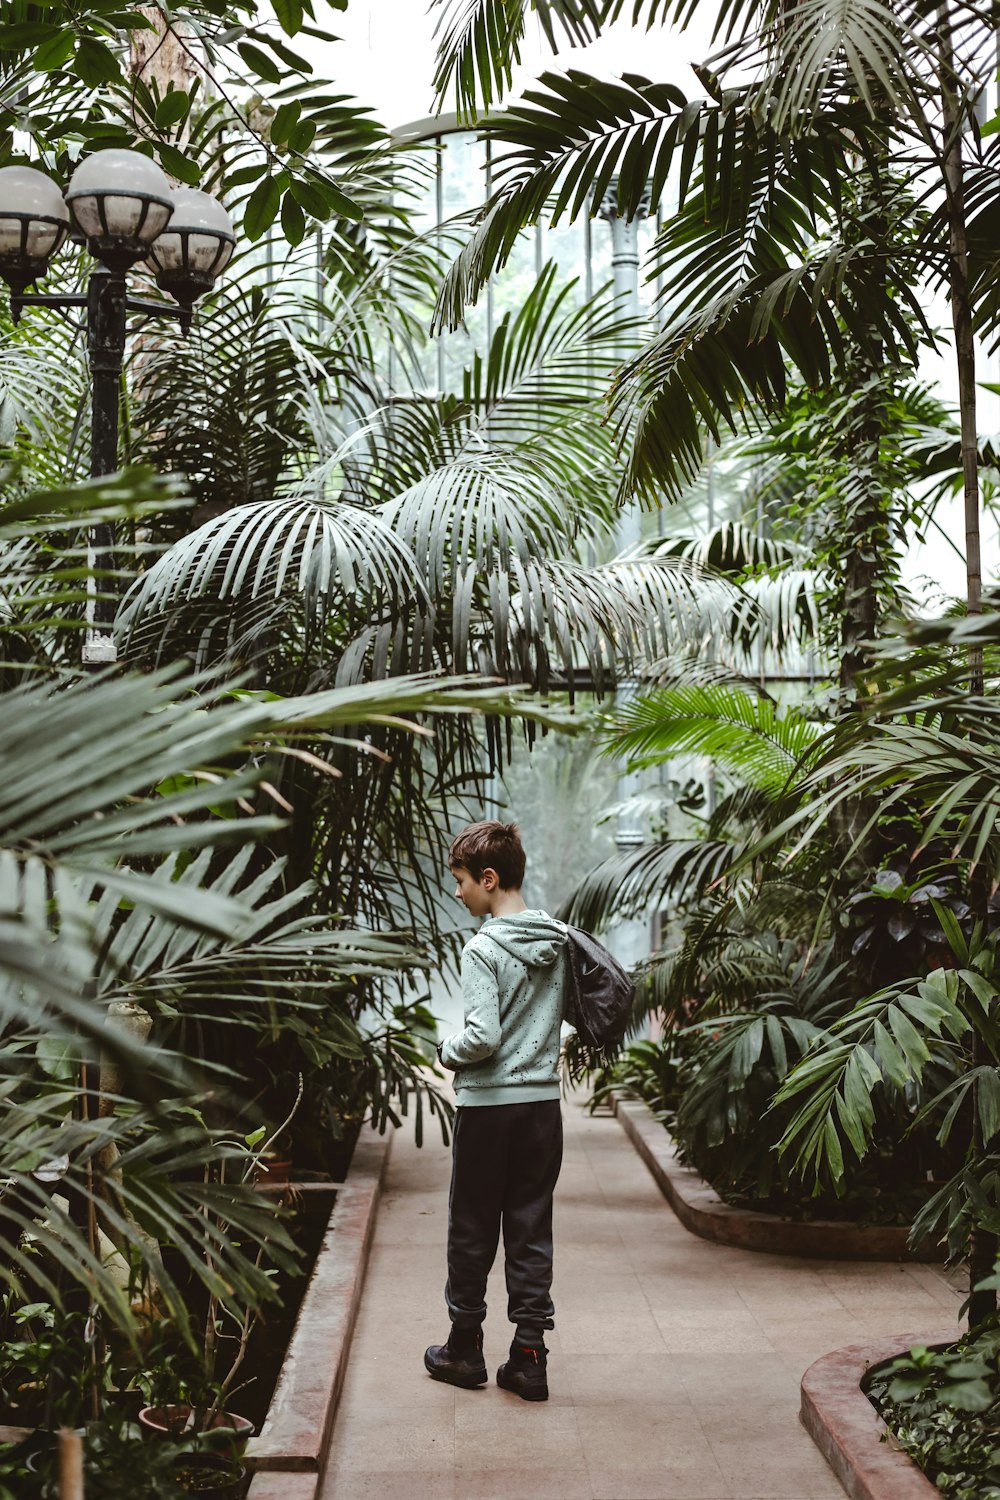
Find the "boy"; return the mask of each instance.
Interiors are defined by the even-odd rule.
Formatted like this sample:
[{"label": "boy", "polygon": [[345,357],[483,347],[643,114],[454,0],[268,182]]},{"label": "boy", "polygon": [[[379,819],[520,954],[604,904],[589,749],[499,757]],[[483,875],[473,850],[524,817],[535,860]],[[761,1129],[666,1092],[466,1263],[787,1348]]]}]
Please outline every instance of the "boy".
[{"label": "boy", "polygon": [[449,1207],[446,1301],[452,1326],[447,1342],[427,1348],[424,1364],[433,1377],[467,1389],[486,1383],[482,1328],[486,1312],[485,1293],[502,1226],[509,1318],[516,1328],[508,1360],[497,1370],[497,1384],[528,1401],[545,1401],[548,1395],[544,1332],[552,1328],[552,1198],[563,1155],[558,1065],[565,971],[565,930],[542,910],[528,910],[521,894],[526,859],[516,825],[484,820],[467,826],[451,843],[448,858],[456,883],[455,896],[484,924],[463,950],[461,968],[465,1028],[438,1044],[442,1065],[454,1071],[457,1108],[453,1134],[453,1165]]}]

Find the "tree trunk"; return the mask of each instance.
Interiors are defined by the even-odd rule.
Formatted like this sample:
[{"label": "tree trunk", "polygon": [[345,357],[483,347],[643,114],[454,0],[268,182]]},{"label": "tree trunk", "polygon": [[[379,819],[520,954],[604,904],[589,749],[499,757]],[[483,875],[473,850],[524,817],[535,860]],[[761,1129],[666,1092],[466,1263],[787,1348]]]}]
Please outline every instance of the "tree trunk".
[{"label": "tree trunk", "polygon": [[155,78],[161,96],[165,95],[170,85],[177,89],[189,92],[199,72],[197,64],[189,50],[188,33],[176,27],[170,28],[162,10],[156,6],[138,6],[138,11],[152,22],[153,28],[130,31],[130,71],[133,76],[140,76],[148,87]]}]

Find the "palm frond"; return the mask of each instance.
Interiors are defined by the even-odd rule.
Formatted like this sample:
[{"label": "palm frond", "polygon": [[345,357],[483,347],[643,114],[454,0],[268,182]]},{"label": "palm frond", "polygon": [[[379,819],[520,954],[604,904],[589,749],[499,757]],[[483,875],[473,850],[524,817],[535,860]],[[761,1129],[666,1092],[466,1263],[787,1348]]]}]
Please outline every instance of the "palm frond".
[{"label": "palm frond", "polygon": [[511,87],[514,67],[519,64],[528,8],[536,14],[551,48],[556,49],[556,23],[570,45],[583,45],[599,35],[605,0],[433,0],[434,6],[444,10],[434,32],[439,38],[434,82],[436,105],[439,109],[454,84],[459,114],[474,121],[480,108],[488,111]]},{"label": "palm frond", "polygon": [[559,264],[549,261],[516,311],[504,315],[494,334],[485,358],[476,354],[464,378],[462,397],[475,411],[478,431],[490,441],[504,445],[526,441],[543,450],[559,444],[561,428],[580,415],[587,417],[591,442],[599,445],[602,434],[596,418],[612,374],[630,349],[639,345],[636,321],[619,309],[608,288],[577,307],[572,304],[575,282],[558,283]]},{"label": "palm frond", "polygon": [[321,489],[323,474],[336,474],[343,460],[339,453],[311,478],[304,495],[240,505],[207,522],[180,540],[138,579],[121,607],[118,623],[126,639],[148,627],[152,617],[166,615],[179,603],[208,595],[219,601],[278,598],[286,588],[294,588],[310,612],[322,617],[336,605],[352,609],[359,594],[394,598],[402,594],[421,596],[422,582],[411,553],[384,520],[372,511],[309,494],[314,484]]},{"label": "palm frond", "polygon": [[[482,691],[479,679],[423,677],[337,688],[292,699],[243,693],[207,706],[197,690],[212,691],[204,679],[183,682],[176,667],[143,676],[124,675],[58,687],[49,683],[27,683],[4,697],[9,711],[0,724],[0,752],[8,769],[0,795],[0,845],[3,855],[4,910],[12,922],[31,911],[32,932],[47,928],[52,868],[64,868],[150,910],[216,933],[233,931],[233,910],[228,898],[209,894],[193,908],[174,881],[157,880],[121,863],[243,839],[276,826],[280,820],[268,812],[237,819],[205,816],[216,808],[236,805],[264,780],[267,770],[259,761],[229,775],[228,765],[238,750],[275,741],[291,742],[337,726],[348,728],[367,722],[418,732],[411,715],[429,712],[496,712],[515,699]],[[155,787],[170,787],[180,777],[178,788],[133,804]],[[557,719],[525,704],[526,712],[553,723]],[[100,744],[95,746],[94,725],[100,725]]]},{"label": "palm frond", "polygon": [[668,536],[655,544],[654,555],[672,555],[688,557],[701,565],[723,573],[741,576],[752,569],[785,567],[801,560],[803,549],[796,544],[768,535],[740,520],[728,519],[697,535],[685,536]]},{"label": "palm frond", "polygon": [[[779,1143],[779,1152],[790,1157],[798,1174],[817,1183],[830,1182],[838,1190],[844,1178],[845,1143],[861,1161],[871,1146],[875,1123],[873,1094],[884,1086],[901,1091],[921,1082],[931,1055],[929,1042],[946,1037],[958,1042],[968,1031],[969,1019],[959,1001],[960,982],[957,972],[937,969],[912,989],[902,986],[877,993],[832,1026],[784,1081],[775,1098],[775,1107],[792,1103],[797,1109]],[[980,986],[984,977],[974,976]]]},{"label": "palm frond", "polygon": [[737,622],[734,634],[748,652],[761,640],[780,655],[788,649],[797,650],[818,639],[821,613],[820,596],[822,578],[814,569],[787,567],[746,579],[740,586],[750,605],[745,617]]},{"label": "palm frond", "polygon": [[437,598],[443,585],[452,585],[470,569],[488,575],[514,558],[523,565],[565,549],[566,521],[560,493],[552,487],[549,475],[527,455],[491,450],[478,452],[471,446],[464,455],[430,473],[381,508],[381,519],[417,560],[426,577],[429,594]]},{"label": "palm frond", "polygon": [[611,714],[604,735],[609,753],[628,756],[632,767],[659,764],[673,755],[693,752],[706,756],[769,796],[778,796],[803,774],[803,762],[822,732],[821,726],[794,709],[783,712],[774,701],[728,684],[674,684],[630,699]]},{"label": "palm frond", "polygon": [[880,361],[896,352],[915,359],[915,326],[925,326],[924,314],[902,280],[899,299],[873,298],[864,258],[853,246],[820,243],[798,184],[775,186],[770,168],[756,162],[745,214],[730,228],[725,222],[730,212],[704,181],[681,212],[659,232],[653,259],[668,271],[661,295],[668,316],[665,326],[623,371],[612,393],[611,407],[628,460],[621,487],[624,493],[659,483],[675,496],[695,477],[703,461],[704,430],[721,442],[723,432],[755,431],[763,414],[780,411],[788,394],[788,366],[793,367],[808,387],[825,387],[850,350],[864,348]]},{"label": "palm frond", "polygon": [[490,277],[505,265],[523,228],[545,215],[555,224],[567,211],[571,218],[596,211],[604,191],[616,176],[618,211],[631,219],[651,192],[654,211],[664,189],[677,146],[687,141],[696,144],[700,128],[700,101],[690,105],[679,89],[630,74],[619,83],[609,83],[574,70],[564,76],[545,72],[538,85],[489,126],[489,133],[512,149],[494,159],[493,172],[497,187],[482,210],[479,225],[457,259],[438,297],[432,327],[437,330],[459,326],[467,304],[474,304]]},{"label": "palm frond", "polygon": [[617,919],[625,919],[661,909],[671,901],[681,902],[696,898],[723,874],[732,857],[734,845],[724,840],[687,839],[646,846],[611,856],[592,869],[576,887],[560,913],[562,918],[582,927],[601,930]]},{"label": "palm frond", "polygon": [[29,488],[0,504],[0,558],[3,564],[0,585],[0,682],[15,683],[27,674],[74,674],[82,671],[81,650],[89,588],[94,578],[93,559],[88,553],[87,539],[89,527],[108,524],[116,526],[116,568],[98,582],[101,588],[116,587],[125,568],[150,551],[146,544],[135,539],[139,523],[160,520],[186,508],[188,503],[176,481],[162,479],[143,469],[126,469],[115,475],[59,488],[40,490]]},{"label": "palm frond", "polygon": [[[766,77],[761,83],[758,99],[767,98],[778,128],[808,120],[831,95],[847,93],[862,101],[873,117],[885,114],[887,104],[897,110],[913,110],[921,85],[918,62],[931,51],[923,15],[918,6],[885,4],[883,0],[842,0],[833,8],[819,0],[800,0],[792,9],[784,11],[750,45],[750,51],[767,62]],[[728,51],[727,62],[747,61],[747,48],[738,46]]]}]

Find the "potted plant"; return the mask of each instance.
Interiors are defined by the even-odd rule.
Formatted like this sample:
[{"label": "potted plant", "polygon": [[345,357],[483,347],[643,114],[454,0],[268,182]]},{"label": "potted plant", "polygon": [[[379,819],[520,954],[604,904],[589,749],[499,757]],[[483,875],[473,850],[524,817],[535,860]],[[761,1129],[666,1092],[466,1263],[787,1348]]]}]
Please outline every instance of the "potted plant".
[{"label": "potted plant", "polygon": [[[150,1434],[183,1438],[191,1434],[222,1436],[228,1433],[232,1452],[239,1450],[253,1431],[253,1422],[227,1408],[226,1401],[244,1361],[251,1335],[260,1315],[260,1301],[231,1299],[213,1291],[209,1297],[200,1339],[201,1363],[183,1375],[169,1362],[158,1371],[158,1380],[148,1382],[151,1397],[155,1386],[160,1399],[150,1400],[139,1412],[139,1423]],[[274,1156],[275,1143],[291,1124],[302,1098],[304,1081],[299,1074],[297,1095],[287,1118],[273,1130],[261,1125],[241,1140],[221,1143],[233,1154],[241,1172],[241,1187],[252,1186]],[[224,1375],[217,1379],[220,1338],[234,1344]],[[267,1276],[270,1269],[265,1267],[270,1241],[260,1243],[253,1269]],[[225,1182],[226,1160],[219,1162],[219,1183]]]},{"label": "potted plant", "polygon": [[[83,1470],[87,1500],[134,1500],[138,1494],[145,1500],[177,1500],[179,1492],[209,1500],[240,1500],[246,1476],[245,1467],[230,1455],[207,1452],[182,1442],[142,1444],[135,1423],[122,1420],[91,1422],[83,1432]],[[54,1435],[47,1435],[47,1441],[26,1455],[19,1465],[7,1460],[12,1483],[21,1480],[20,1494],[30,1483],[33,1500],[60,1500],[59,1461],[58,1445]]]}]

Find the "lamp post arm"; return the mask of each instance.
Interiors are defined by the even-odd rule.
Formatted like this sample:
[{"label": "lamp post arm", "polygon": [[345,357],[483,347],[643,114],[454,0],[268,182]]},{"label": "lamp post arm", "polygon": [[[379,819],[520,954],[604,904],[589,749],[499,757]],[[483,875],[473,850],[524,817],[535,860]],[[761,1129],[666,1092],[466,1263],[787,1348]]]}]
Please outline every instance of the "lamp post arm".
[{"label": "lamp post arm", "polygon": [[[14,321],[19,321],[21,311],[26,307],[46,307],[59,311],[75,308],[86,308],[91,306],[91,298],[86,294],[68,294],[12,293],[10,297],[10,305]],[[183,323],[188,309],[163,301],[126,296],[126,313],[143,314],[146,318],[162,317]]]},{"label": "lamp post arm", "polygon": [[67,294],[11,293],[10,304],[14,320],[18,321],[21,309],[27,306],[42,306],[60,310],[76,307],[88,307],[88,296],[84,294]]},{"label": "lamp post arm", "polygon": [[183,318],[184,308],[161,301],[140,298],[126,297],[126,311],[130,313],[140,313],[150,317],[163,317],[179,321]]}]

